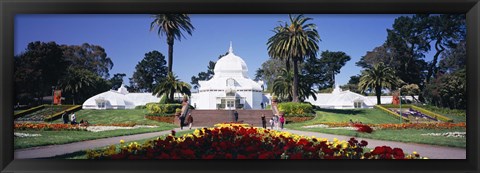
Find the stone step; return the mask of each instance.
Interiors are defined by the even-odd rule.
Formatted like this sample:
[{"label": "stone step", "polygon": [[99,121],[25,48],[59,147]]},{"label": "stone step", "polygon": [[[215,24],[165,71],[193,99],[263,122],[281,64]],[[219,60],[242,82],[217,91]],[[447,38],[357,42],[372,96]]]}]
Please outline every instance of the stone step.
[{"label": "stone step", "polygon": [[[219,123],[226,123],[234,121],[233,111],[229,110],[192,110],[191,112],[193,119],[193,126],[203,126],[207,127],[212,126]],[[261,127],[262,125],[261,119],[261,115],[264,114],[266,118],[268,126],[268,122],[273,116],[272,110],[237,110],[238,114],[238,121],[241,122],[252,125],[256,127]],[[179,125],[179,119],[175,118],[175,124]]]}]

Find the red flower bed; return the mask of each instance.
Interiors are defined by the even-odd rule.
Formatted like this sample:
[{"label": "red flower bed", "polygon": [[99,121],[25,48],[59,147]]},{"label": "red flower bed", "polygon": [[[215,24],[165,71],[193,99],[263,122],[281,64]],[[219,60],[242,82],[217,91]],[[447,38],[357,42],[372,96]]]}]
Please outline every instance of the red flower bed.
[{"label": "red flower bed", "polygon": [[368,133],[372,133],[373,131],[373,129],[369,126],[368,125],[355,123],[356,124],[352,124],[353,127],[356,127],[358,132]]},{"label": "red flower bed", "polygon": [[[186,135],[182,137],[175,137],[171,135],[164,139],[160,139],[149,141],[142,145],[135,143],[130,144],[117,149],[113,145],[106,150],[98,152],[94,151],[88,151],[87,154],[89,159],[388,159],[387,155],[394,159],[418,158],[420,157],[406,157],[400,149],[395,149],[391,151],[382,151],[378,150],[372,153],[364,152],[364,147],[369,143],[351,138],[348,142],[336,140],[332,142],[319,138],[305,138],[286,132],[281,132],[259,128],[236,126],[234,125],[229,127],[205,128],[192,134]],[[404,157],[400,157],[402,153]]]},{"label": "red flower bed", "polygon": [[47,130],[51,131],[68,130],[86,130],[85,127],[79,126],[80,125],[61,124],[53,124],[37,123],[39,124],[33,123],[17,123],[14,125],[14,129],[17,130]]}]

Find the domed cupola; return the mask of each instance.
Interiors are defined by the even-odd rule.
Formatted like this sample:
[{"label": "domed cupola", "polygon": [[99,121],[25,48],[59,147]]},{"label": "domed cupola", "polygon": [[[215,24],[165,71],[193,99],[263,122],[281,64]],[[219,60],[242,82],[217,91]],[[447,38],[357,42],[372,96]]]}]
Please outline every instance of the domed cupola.
[{"label": "domed cupola", "polygon": [[216,62],[215,68],[214,69],[215,77],[239,77],[248,78],[248,69],[246,64],[244,60],[238,56],[236,56],[233,52],[232,44],[230,42],[230,46],[228,54],[224,56]]}]

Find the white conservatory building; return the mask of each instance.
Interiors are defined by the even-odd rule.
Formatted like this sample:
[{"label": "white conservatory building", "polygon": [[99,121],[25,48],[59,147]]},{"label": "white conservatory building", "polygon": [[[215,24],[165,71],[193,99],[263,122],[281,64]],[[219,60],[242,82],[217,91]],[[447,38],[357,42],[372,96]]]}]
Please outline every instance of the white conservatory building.
[{"label": "white conservatory building", "polygon": [[129,93],[122,83],[122,86],[117,90],[110,90],[96,95],[88,99],[83,103],[82,108],[85,109],[134,109],[136,106],[145,105],[152,102],[159,102],[161,99],[155,96],[150,93]]},{"label": "white conservatory building", "polygon": [[235,109],[261,109],[261,103],[264,102],[264,97],[262,91],[262,87],[263,83],[261,81],[257,83],[248,77],[248,68],[244,60],[233,53],[232,45],[230,45],[229,53],[217,61],[214,70],[214,75],[209,81],[199,81],[199,88],[197,93],[192,93],[190,104],[196,107],[196,109],[228,109],[226,110]]}]

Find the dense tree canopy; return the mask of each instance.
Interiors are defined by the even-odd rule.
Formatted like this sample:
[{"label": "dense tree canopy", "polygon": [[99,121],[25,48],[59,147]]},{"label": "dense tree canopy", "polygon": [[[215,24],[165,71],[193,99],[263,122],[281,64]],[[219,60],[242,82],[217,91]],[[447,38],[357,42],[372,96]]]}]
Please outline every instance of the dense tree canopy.
[{"label": "dense tree canopy", "polygon": [[165,58],[163,54],[159,52],[154,50],[145,54],[144,58],[135,66],[135,70],[133,74],[132,78],[130,78],[130,89],[133,91],[148,92],[152,92],[154,87],[158,84],[162,82],[165,78],[168,72],[167,70]]},{"label": "dense tree canopy", "polygon": [[87,43],[80,45],[62,45],[63,52],[66,60],[70,62],[70,65],[74,68],[80,68],[88,70],[96,74],[105,79],[109,78],[109,70],[111,70],[113,66],[113,63],[110,57],[107,56],[105,49],[100,46],[96,45],[92,45]]}]

